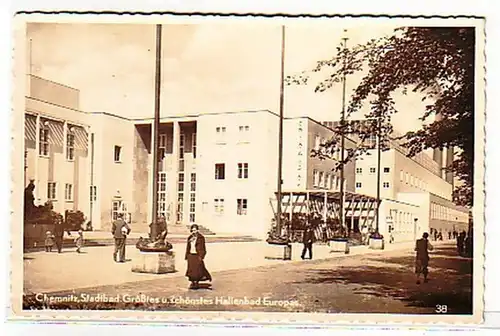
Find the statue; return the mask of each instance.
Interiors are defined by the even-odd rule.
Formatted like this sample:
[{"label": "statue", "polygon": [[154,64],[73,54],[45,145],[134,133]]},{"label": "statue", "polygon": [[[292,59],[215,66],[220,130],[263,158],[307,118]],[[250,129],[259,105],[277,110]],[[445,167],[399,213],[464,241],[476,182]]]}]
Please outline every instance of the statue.
[{"label": "statue", "polygon": [[34,201],[35,197],[34,196],[34,191],[35,187],[34,180],[30,180],[30,181],[24,192],[24,218],[26,219],[31,218],[34,213],[35,206]]},{"label": "statue", "polygon": [[168,232],[167,227],[166,219],[162,216],[155,222],[151,222],[150,227],[155,224],[157,235],[153,239],[152,237],[146,238],[140,237],[136,244],[136,248],[143,252],[167,252],[173,248],[172,244],[166,241],[166,237]]}]

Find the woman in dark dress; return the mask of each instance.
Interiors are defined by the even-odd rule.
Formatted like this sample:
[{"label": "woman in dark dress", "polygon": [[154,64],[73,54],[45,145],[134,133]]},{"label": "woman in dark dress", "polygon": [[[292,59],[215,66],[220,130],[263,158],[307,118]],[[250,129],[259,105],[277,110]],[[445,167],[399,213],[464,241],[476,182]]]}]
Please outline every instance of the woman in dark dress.
[{"label": "woman in dark dress", "polygon": [[190,288],[195,289],[199,288],[199,281],[211,281],[212,279],[210,274],[206,268],[204,263],[204,259],[206,255],[206,250],[205,239],[203,235],[198,232],[198,225],[194,224],[191,227],[191,235],[188,237],[187,242],[185,257],[187,261],[187,270],[186,275],[191,283]]}]

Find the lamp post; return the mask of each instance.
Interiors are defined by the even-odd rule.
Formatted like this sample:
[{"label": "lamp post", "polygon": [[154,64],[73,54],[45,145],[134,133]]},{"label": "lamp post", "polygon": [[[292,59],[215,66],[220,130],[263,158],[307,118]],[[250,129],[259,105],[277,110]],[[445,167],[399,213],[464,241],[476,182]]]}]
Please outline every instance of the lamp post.
[{"label": "lamp post", "polygon": [[282,26],[281,29],[282,36],[281,53],[281,60],[280,81],[281,79],[280,87],[279,116],[279,132],[278,136],[279,140],[278,157],[277,192],[277,213],[276,220],[277,232],[281,234],[282,224],[281,220],[282,206],[282,172],[283,150],[283,129],[284,107],[284,63],[285,41],[285,26]]},{"label": "lamp post", "polygon": [[158,166],[158,134],[159,128],[160,106],[161,73],[161,53],[162,31],[162,24],[156,24],[156,57],[155,80],[155,97],[154,114],[153,137],[153,146],[152,150],[153,156],[153,165],[152,169],[153,179],[152,216],[152,223],[150,227],[150,235],[151,239],[155,239],[157,235],[156,229],[158,218]]},{"label": "lamp post", "polygon": [[[340,166],[340,207],[339,218],[341,227],[344,228],[344,192],[344,171],[345,149],[345,138],[344,136],[345,118],[346,88],[346,75],[345,71],[346,67],[346,55],[344,52],[343,63],[342,88],[342,106],[340,122],[341,149],[340,157],[341,161]],[[342,38],[343,43],[344,51],[345,52],[347,48],[348,37],[346,36],[347,30],[344,30],[344,35]],[[344,237],[346,234],[347,230],[344,230]]]},{"label": "lamp post", "polygon": [[381,118],[380,114],[377,118],[377,143],[376,147],[377,153],[377,172],[376,174],[377,178],[376,191],[377,197],[376,195],[377,200],[376,211],[376,225],[375,232],[379,234],[380,212],[380,185],[381,171],[380,173],[381,167]]}]

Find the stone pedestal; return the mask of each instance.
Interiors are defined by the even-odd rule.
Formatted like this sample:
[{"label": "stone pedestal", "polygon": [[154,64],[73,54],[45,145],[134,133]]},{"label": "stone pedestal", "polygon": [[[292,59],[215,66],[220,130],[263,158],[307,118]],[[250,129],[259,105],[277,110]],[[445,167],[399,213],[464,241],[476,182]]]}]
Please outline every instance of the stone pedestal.
[{"label": "stone pedestal", "polygon": [[347,254],[349,254],[350,250],[349,245],[347,241],[337,241],[333,240],[329,242],[330,244],[330,251],[333,252],[339,252]]},{"label": "stone pedestal", "polygon": [[370,238],[369,241],[369,247],[370,249],[374,249],[383,250],[384,248],[384,239],[376,239]]},{"label": "stone pedestal", "polygon": [[288,244],[290,245],[267,244],[266,250],[266,254],[265,258],[268,259],[287,260],[291,260],[292,245]]},{"label": "stone pedestal", "polygon": [[161,252],[143,252],[141,251],[136,259],[134,257],[132,268],[132,272],[141,273],[159,274],[172,273],[176,271],[175,266],[175,251]]}]

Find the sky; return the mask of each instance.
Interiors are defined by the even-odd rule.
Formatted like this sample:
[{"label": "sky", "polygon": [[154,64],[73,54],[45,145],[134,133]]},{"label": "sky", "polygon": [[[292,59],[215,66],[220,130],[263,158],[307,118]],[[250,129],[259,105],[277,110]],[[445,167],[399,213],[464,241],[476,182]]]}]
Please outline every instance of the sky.
[{"label": "sky", "polygon": [[[265,23],[237,23],[233,22],[164,25],[162,32],[162,82],[161,115],[165,116],[265,109],[279,113],[281,30],[280,25]],[[32,74],[79,89],[81,110],[89,112],[107,112],[128,117],[152,117],[154,112],[155,25],[134,24],[30,23],[27,29],[28,54],[27,63]],[[327,59],[333,56],[342,36],[347,36],[349,45],[363,43],[371,39],[392,33],[396,26],[385,24],[346,25],[338,22],[334,24],[320,21],[287,25],[285,43],[285,75],[293,75],[313,68],[318,60]],[[323,93],[314,93],[314,85],[285,87],[285,117],[306,116],[319,120],[338,120],[341,107],[341,84]],[[424,107],[419,96],[396,97],[400,112],[393,120],[396,128],[402,132],[419,128],[421,123],[418,119]],[[359,82],[361,75],[355,75],[347,79],[347,97]],[[363,117],[361,112],[352,118]]]}]

